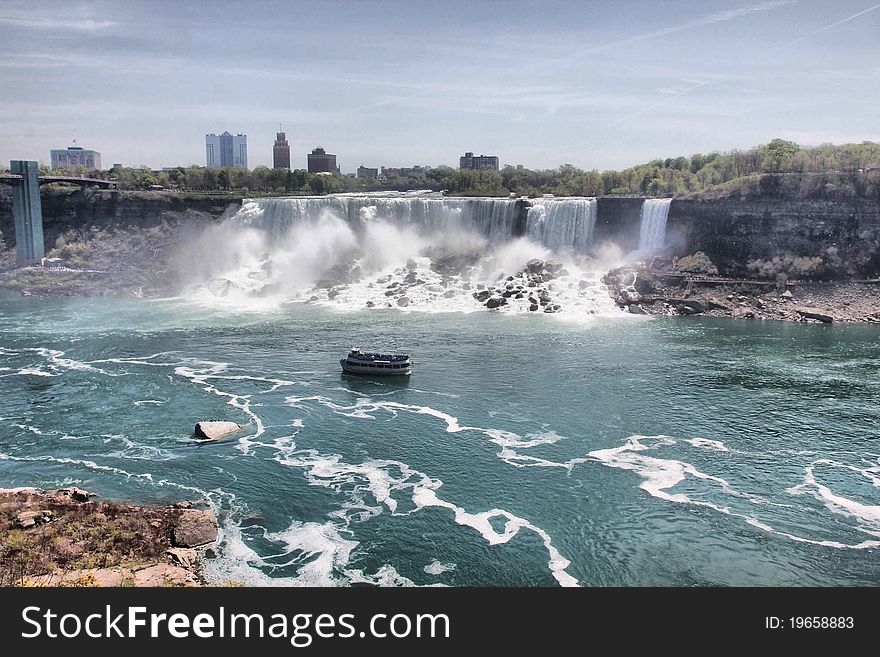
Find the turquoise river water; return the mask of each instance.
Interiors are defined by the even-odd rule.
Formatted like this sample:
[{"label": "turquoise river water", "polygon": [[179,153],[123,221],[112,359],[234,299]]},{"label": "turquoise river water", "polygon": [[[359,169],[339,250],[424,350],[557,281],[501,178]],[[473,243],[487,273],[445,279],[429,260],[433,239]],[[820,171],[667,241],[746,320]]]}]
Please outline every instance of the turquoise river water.
[{"label": "turquoise river water", "polygon": [[[404,313],[395,308],[342,312],[315,304],[291,303],[269,311],[212,310],[181,300],[45,300],[5,297],[0,302],[0,487],[77,485],[107,498],[145,502],[205,499],[222,519],[217,558],[205,560],[208,579],[254,584],[379,585],[880,585],[880,396],[878,328],[695,319],[598,316],[589,322],[569,323],[541,313]],[[352,345],[411,353],[416,371],[403,382],[342,376],[338,360]],[[248,425],[241,435],[209,445],[193,440],[191,428],[199,419],[226,419]]]}]

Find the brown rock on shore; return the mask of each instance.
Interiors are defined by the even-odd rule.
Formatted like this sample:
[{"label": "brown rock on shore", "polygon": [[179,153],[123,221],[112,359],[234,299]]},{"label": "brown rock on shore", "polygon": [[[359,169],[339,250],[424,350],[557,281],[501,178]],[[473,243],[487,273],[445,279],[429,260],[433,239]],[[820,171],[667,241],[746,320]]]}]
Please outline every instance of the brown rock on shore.
[{"label": "brown rock on shore", "polygon": [[50,586],[188,586],[201,584],[199,554],[189,547],[205,545],[218,538],[217,518],[211,511],[188,508],[193,503],[180,503],[164,506],[137,506],[119,503],[90,501],[94,494],[74,488],[45,491],[26,489],[0,489],[0,586],[19,585]]},{"label": "brown rock on shore", "polygon": [[187,548],[202,546],[216,540],[218,535],[217,521],[213,512],[209,511],[188,509],[183,511],[178,520],[173,533],[173,541],[176,546]]},{"label": "brown rock on shore", "polygon": [[[838,281],[811,283],[786,281],[782,283],[759,280],[732,280],[710,275],[690,276],[656,266],[637,263],[609,271],[603,278],[610,296],[622,309],[630,312],[657,315],[683,315],[806,322],[813,323],[880,322],[880,284],[874,284],[870,281]],[[641,290],[652,290],[648,295],[622,283],[640,281]]]}]

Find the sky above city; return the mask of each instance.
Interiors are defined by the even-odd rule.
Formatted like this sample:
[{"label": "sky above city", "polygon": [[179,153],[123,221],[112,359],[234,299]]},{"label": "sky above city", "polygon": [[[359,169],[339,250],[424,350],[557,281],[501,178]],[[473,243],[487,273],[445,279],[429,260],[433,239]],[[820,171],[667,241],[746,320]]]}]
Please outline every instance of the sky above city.
[{"label": "sky above city", "polygon": [[498,155],[501,163],[548,169],[567,162],[586,169],[620,168],[657,158],[747,148],[780,136],[807,145],[880,140],[880,4],[867,0],[538,1],[443,0],[226,2],[220,0],[101,2],[0,0],[0,160],[33,159],[48,162],[50,149],[76,145],[101,151],[103,164],[158,167],[205,163],[205,133],[226,131],[248,135],[248,165],[271,165],[274,134],[282,124],[292,148],[292,167],[305,168],[306,152],[319,145],[336,154],[343,173],[364,166],[453,165],[464,151]]}]

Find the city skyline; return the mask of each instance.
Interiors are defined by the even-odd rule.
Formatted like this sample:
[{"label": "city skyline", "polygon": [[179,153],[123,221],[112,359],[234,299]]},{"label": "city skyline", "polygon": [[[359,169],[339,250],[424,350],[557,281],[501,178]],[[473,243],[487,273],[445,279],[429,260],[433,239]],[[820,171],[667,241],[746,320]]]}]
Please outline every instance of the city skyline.
[{"label": "city skyline", "polygon": [[[454,167],[464,150],[498,154],[501,163],[548,169],[568,162],[585,169],[616,169],[663,157],[746,148],[780,137],[808,145],[880,139],[875,109],[880,99],[880,67],[875,58],[880,6],[869,1],[848,0],[831,5],[815,0],[587,3],[555,2],[540,7],[512,1],[502,12],[488,3],[455,3],[455,9],[399,2],[375,2],[363,16],[346,3],[260,3],[253,12],[202,12],[197,5],[89,2],[71,6],[45,1],[23,5],[0,0],[0,82],[6,92],[0,107],[0,159],[45,159],[50,149],[77,139],[103,153],[105,161],[155,168],[204,162],[204,135],[224,125],[250,137],[249,167],[274,165],[272,146],[279,121],[286,126],[294,168],[305,168],[306,155],[317,144],[330,144],[347,174],[360,165],[411,166],[414,161]],[[234,30],[242,48],[231,50],[223,45]],[[285,57],[277,58],[277,42],[288,44]]]}]

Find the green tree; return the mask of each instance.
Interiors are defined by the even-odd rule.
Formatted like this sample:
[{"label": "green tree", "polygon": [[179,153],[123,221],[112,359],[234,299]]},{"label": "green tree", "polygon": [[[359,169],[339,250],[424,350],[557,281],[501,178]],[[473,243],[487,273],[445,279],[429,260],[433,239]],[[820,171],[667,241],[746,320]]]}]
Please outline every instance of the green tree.
[{"label": "green tree", "polygon": [[796,143],[777,138],[772,140],[765,148],[765,158],[764,165],[766,170],[772,173],[777,173],[786,169],[792,157],[800,148]]}]

